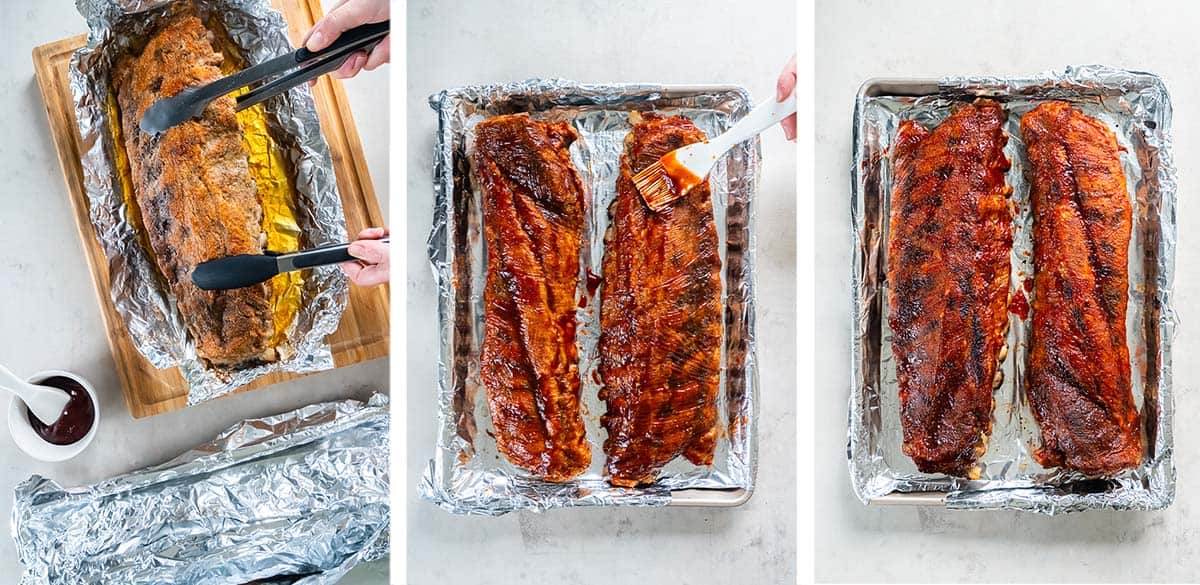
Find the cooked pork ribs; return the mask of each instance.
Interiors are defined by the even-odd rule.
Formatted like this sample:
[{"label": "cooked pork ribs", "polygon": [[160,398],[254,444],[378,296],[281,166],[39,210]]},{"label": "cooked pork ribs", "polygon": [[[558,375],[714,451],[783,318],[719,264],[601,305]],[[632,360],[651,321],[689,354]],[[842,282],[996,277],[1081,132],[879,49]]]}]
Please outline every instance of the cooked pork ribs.
[{"label": "cooked pork ribs", "polygon": [[633,125],[622,156],[616,196],[609,209],[611,223],[606,236],[601,297],[600,371],[607,410],[601,420],[609,436],[604,444],[607,476],[615,486],[632,486],[653,482],[661,468],[681,454],[696,465],[711,465],[717,433],[717,402],[722,334],[721,268],[710,190],[705,182],[657,214],[646,207],[631,178],[671,150],[706,139],[706,135],[685,117],[634,113],[629,117]]},{"label": "cooked pork ribs", "polygon": [[1131,205],[1115,135],[1107,126],[1062,102],[1046,102],[1022,116],[1021,125],[1031,171],[1031,193],[1034,222],[1034,284],[1032,304],[1032,330],[1027,365],[1027,395],[1041,431],[1042,446],[1034,455],[1043,466],[1069,468],[1089,475],[1106,476],[1139,464],[1142,454],[1140,422],[1131,389],[1129,357],[1126,342],[1126,314],[1128,287],[1128,250],[1131,234]]},{"label": "cooked pork ribs", "polygon": [[889,291],[889,320],[898,379],[904,451],[922,472],[977,477],[977,460],[983,455],[992,426],[993,393],[1000,356],[1005,347],[1012,238],[1012,219],[1005,176],[1010,164],[1003,151],[1008,138],[1003,128],[1006,116],[1000,105],[988,99],[962,105],[932,131],[913,121],[901,122],[892,152],[894,175],[891,196],[887,272]]},{"label": "cooked pork ribs", "polygon": [[580,255],[585,223],[584,189],[567,150],[578,135],[569,124],[534,121],[526,114],[496,116],[477,125],[472,160],[474,178],[483,195],[483,219],[487,252],[487,274],[484,294],[485,323],[480,372],[489,405],[498,449],[510,462],[548,481],[566,481],[584,472],[590,464],[590,448],[586,440],[580,401],[581,388],[576,341],[576,311],[580,280]]},{"label": "cooked pork ribs", "polygon": [[242,131],[235,115],[235,99],[227,96],[214,100],[199,119],[189,121],[155,136],[141,132],[138,123],[144,111],[157,100],[220,78],[222,57],[214,48],[202,20],[189,14],[171,17],[153,34],[140,54],[123,57],[115,66],[113,82],[117,93],[125,144],[132,172],[132,189],[158,267],[177,300],[178,308],[200,358],[215,366],[234,366],[277,358],[274,349],[269,346],[273,328],[268,283],[227,291],[204,291],[191,284],[191,271],[201,262],[231,255],[263,253],[262,211],[242,140]]}]

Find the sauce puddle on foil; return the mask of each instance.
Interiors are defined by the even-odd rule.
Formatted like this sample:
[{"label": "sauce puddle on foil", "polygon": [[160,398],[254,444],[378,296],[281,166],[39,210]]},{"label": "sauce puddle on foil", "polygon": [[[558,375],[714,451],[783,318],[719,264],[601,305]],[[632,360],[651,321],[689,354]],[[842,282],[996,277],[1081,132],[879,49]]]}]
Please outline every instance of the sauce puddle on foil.
[{"label": "sauce puddle on foil", "polygon": [[69,396],[69,400],[58,420],[51,424],[47,424],[38,419],[31,411],[27,411],[27,418],[36,434],[49,443],[60,446],[73,444],[83,439],[93,427],[95,420],[95,408],[91,398],[83,386],[71,378],[60,376],[53,376],[37,383],[38,385],[54,387],[66,391]]},{"label": "sauce puddle on foil", "polygon": [[603,280],[603,278],[593,273],[589,267],[586,271],[586,296],[579,299],[578,307],[582,309],[587,307],[589,298],[594,297],[597,290]]},{"label": "sauce puddle on foil", "polygon": [[1017,316],[1022,320],[1026,320],[1030,312],[1030,308],[1025,294],[1023,290],[1017,290],[1010,302],[1009,307],[1009,311]]}]

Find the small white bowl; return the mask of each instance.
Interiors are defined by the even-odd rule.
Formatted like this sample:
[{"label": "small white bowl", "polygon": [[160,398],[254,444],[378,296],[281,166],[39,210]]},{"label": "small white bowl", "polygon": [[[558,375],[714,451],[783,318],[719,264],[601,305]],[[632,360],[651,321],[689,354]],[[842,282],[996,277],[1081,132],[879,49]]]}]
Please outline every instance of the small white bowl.
[{"label": "small white bowl", "polygon": [[28,382],[35,384],[55,376],[71,378],[80,384],[87,392],[93,404],[94,412],[93,424],[88,432],[80,441],[67,445],[55,445],[44,440],[35,432],[28,419],[28,408],[15,394],[10,401],[8,412],[8,429],[14,441],[20,449],[37,460],[48,462],[61,462],[72,458],[79,454],[91,443],[99,427],[100,417],[99,401],[94,388],[81,376],[61,370],[47,370],[35,374],[27,378]]}]

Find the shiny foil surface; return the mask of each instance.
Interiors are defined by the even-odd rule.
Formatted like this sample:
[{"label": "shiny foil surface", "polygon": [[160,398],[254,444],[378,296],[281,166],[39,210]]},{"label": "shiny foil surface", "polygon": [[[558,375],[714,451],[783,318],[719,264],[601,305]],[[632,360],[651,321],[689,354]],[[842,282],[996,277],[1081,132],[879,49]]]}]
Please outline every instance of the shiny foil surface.
[{"label": "shiny foil surface", "polygon": [[[852,214],[854,243],[851,381],[848,458],[854,492],[865,503],[937,503],[953,509],[1020,509],[1049,515],[1095,508],[1150,511],[1171,505],[1175,489],[1171,347],[1176,323],[1172,303],[1176,233],[1176,174],[1171,155],[1171,103],[1163,82],[1152,74],[1095,66],[1082,66],[1025,78],[955,77],[935,81],[875,80],[865,83],[855,107]],[[1044,100],[1063,100],[1109,126],[1117,136],[1132,206],[1133,227],[1129,253],[1129,303],[1126,318],[1132,389],[1142,420],[1145,446],[1141,465],[1109,479],[1088,478],[1076,472],[1042,467],[1031,456],[1042,438],[1022,387],[1032,320],[1009,313],[1008,354],[1000,366],[1005,380],[994,392],[994,424],[978,481],[919,472],[901,450],[902,436],[897,382],[889,329],[886,272],[891,170],[890,150],[899,121],[912,118],[931,128],[948,116],[953,105],[985,96],[1000,102],[1008,112],[1006,153],[1013,164],[1007,175],[1014,215],[1011,292],[1021,290],[1023,279],[1033,279],[1032,217],[1027,162],[1020,129],[1020,117]]]},{"label": "shiny foil surface", "polygon": [[[681,503],[679,489],[697,495],[701,505],[733,505],[753,490],[756,466],[757,361],[754,337],[754,239],[752,202],[758,184],[761,149],[757,138],[739,145],[718,162],[710,177],[720,252],[725,322],[718,404],[720,432],[712,467],[695,466],[680,457],[665,467],[654,485],[631,489],[611,487],[603,477],[605,431],[599,421],[606,408],[598,396],[599,291],[586,290],[586,270],[600,277],[609,205],[614,198],[630,111],[655,111],[686,116],[711,137],[720,133],[749,112],[753,105],[744,89],[728,86],[593,85],[555,79],[533,79],[520,82],[450,89],[431,96],[430,103],[439,118],[434,171],[434,222],[428,249],[439,293],[438,433],[436,451],[418,485],[421,496],[454,513],[497,515],[520,509],[540,510],[576,506],[661,506]],[[479,372],[479,357],[484,325],[483,287],[486,276],[481,194],[472,183],[469,164],[474,125],[490,116],[528,111],[535,119],[570,122],[581,136],[569,149],[588,197],[577,314],[582,404],[592,459],[589,471],[567,483],[547,483],[508,463],[497,451]]]},{"label": "shiny foil surface", "polygon": [[[271,372],[310,372],[334,368],[332,353],[324,338],[336,330],[347,301],[348,281],[336,266],[316,268],[302,277],[277,277],[277,283],[290,285],[289,292],[272,297],[277,322],[280,360],[240,369],[211,367],[199,360],[170,293],[145,243],[137,207],[128,205],[128,169],[118,132],[138,130],[120,128],[110,76],[117,57],[142,43],[157,21],[167,15],[194,5],[208,25],[222,27],[247,67],[292,51],[283,17],[264,0],[77,0],[77,7],[89,24],[88,44],[74,54],[69,73],[83,152],[81,163],[94,233],[107,258],[111,298],[139,352],[157,369],[178,366],[189,387],[189,405],[221,396]],[[252,169],[291,169],[292,209],[281,212],[279,197],[268,197],[263,201],[268,221],[268,245],[289,247],[314,247],[347,240],[344,217],[327,143],[322,135],[310,89],[304,84],[238,115],[240,120],[262,121],[274,143],[261,141],[263,127],[249,126],[247,137],[252,159],[260,153],[264,162],[252,165]]]},{"label": "shiny foil surface", "polygon": [[20,585],[123,584],[235,584],[258,582],[322,585],[335,583],[357,563],[378,559],[388,554],[389,498],[389,412],[387,396],[377,393],[367,403],[351,400],[310,405],[288,413],[240,422],[208,442],[166,463],[84,487],[64,488],[52,480],[35,475],[16,487],[11,529],[24,570]]}]

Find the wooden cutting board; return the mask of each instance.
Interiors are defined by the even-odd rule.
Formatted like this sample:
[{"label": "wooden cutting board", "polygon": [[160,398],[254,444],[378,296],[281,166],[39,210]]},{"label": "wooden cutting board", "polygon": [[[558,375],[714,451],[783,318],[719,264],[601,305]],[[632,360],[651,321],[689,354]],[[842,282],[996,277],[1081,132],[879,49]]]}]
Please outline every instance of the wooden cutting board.
[{"label": "wooden cutting board", "polygon": [[[187,387],[177,367],[157,370],[135,349],[124,323],[112,303],[105,256],[96,239],[88,213],[87,198],[82,179],[80,137],[74,115],[74,106],[68,80],[68,66],[73,53],[86,44],[86,34],[37,47],[33,52],[36,78],[40,87],[78,229],[100,305],[109,342],[129,410],[135,419],[174,410],[187,406]],[[365,162],[359,138],[342,84],[324,75],[313,89],[322,130],[329,144],[349,234],[356,234],[361,228],[385,225]],[[348,306],[337,331],[328,337],[336,368],[389,355],[389,294],[386,286],[365,289],[352,285]],[[272,4],[285,15],[292,43],[297,45],[321,14],[320,0],[272,0]],[[238,392],[291,380],[302,375],[278,373],[259,378]]]}]

